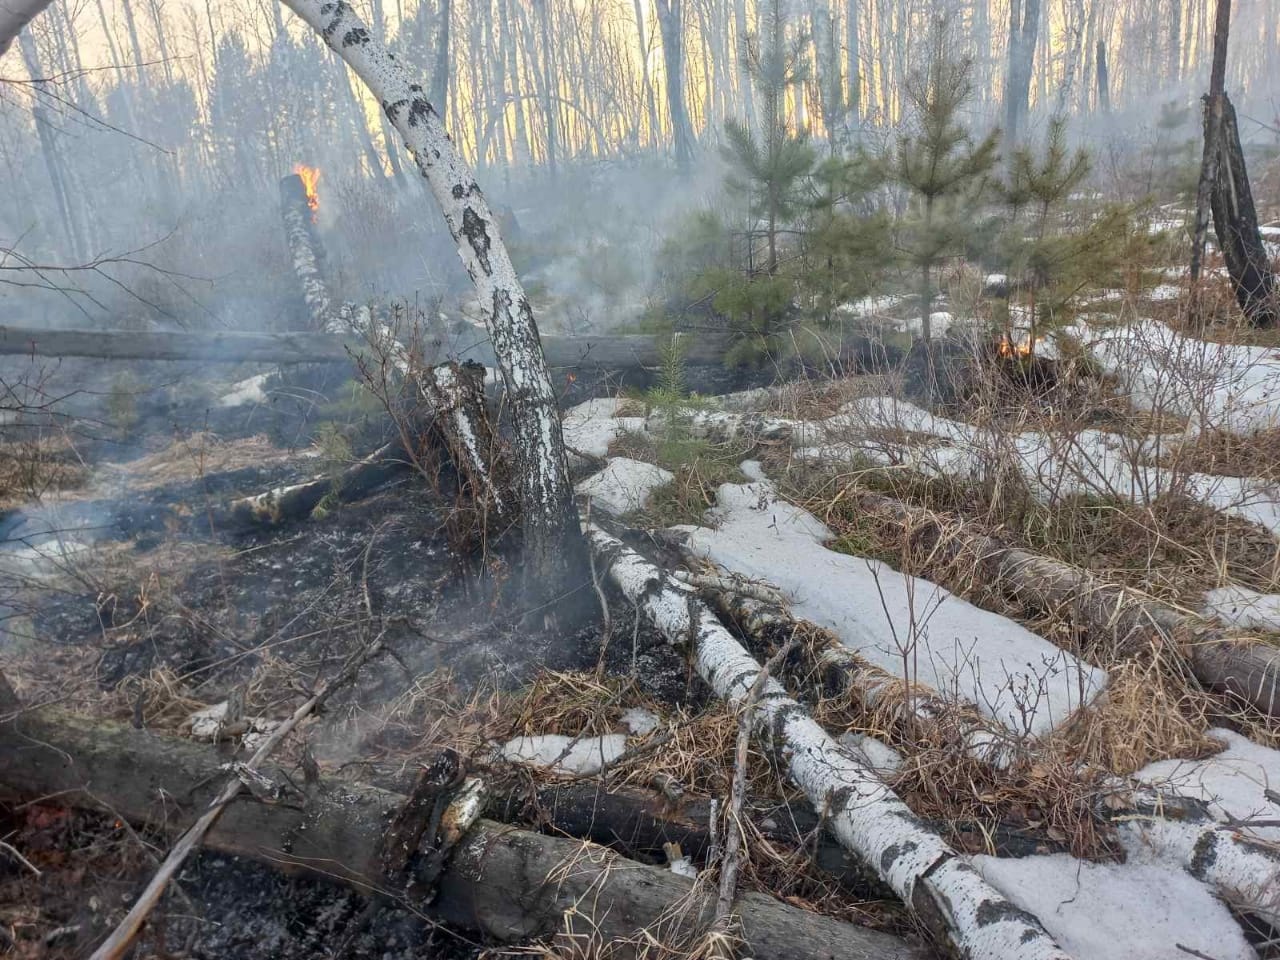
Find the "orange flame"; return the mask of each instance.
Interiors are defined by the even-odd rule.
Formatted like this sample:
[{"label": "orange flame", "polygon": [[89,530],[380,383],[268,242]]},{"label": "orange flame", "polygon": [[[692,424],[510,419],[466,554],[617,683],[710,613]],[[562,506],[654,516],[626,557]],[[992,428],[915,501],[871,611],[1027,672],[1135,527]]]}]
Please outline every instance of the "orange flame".
[{"label": "orange flame", "polygon": [[312,210],[312,218],[314,222],[319,207],[318,184],[320,177],[320,170],[316,167],[311,167],[300,163],[295,165],[293,171],[302,180],[309,208]]},{"label": "orange flame", "polygon": [[1003,334],[997,348],[997,352],[999,356],[1007,358],[1031,356],[1035,351],[1035,347],[1043,342],[1045,338],[1037,338],[1033,340],[1029,337],[1017,343],[1012,342],[1008,336]]}]

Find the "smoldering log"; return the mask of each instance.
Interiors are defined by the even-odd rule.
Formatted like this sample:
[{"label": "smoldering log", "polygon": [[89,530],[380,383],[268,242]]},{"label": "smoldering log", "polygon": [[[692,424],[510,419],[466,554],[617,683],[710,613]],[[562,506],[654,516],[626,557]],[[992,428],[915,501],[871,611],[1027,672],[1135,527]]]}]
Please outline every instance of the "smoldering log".
[{"label": "smoldering log", "polygon": [[[663,933],[673,937],[702,930],[714,914],[714,896],[697,896],[691,882],[664,869],[642,865],[593,844],[553,838],[482,819],[457,849],[438,882],[438,896],[425,909],[440,920],[508,941],[563,933],[566,916],[579,936],[593,931],[609,941],[661,923]],[[222,780],[221,758],[204,746],[132,729],[120,724],[42,709],[0,726],[0,782],[10,794],[25,798],[59,795],[58,800],[91,809],[108,808],[127,819],[176,832],[191,824]],[[259,860],[277,869],[314,874],[368,891],[377,888],[378,854],[386,828],[407,798],[378,788],[323,778],[279,803],[264,803],[245,795],[229,806],[206,840],[209,849]],[[797,909],[761,894],[747,893],[738,900],[744,936],[756,956],[792,960],[921,960],[928,955],[896,938]],[[293,784],[277,767],[262,770],[287,790]]]},{"label": "smoldering log", "polygon": [[1274,717],[1280,717],[1280,648],[1251,637],[1225,630],[1128,587],[1100,580],[1084,569],[1033,552],[1009,546],[963,522],[868,491],[857,494],[858,505],[866,514],[901,530],[929,552],[935,563],[951,563],[962,559],[977,568],[984,583],[998,585],[1010,598],[1044,610],[1067,608],[1088,629],[1111,638],[1133,650],[1135,645],[1170,644],[1185,653],[1194,676],[1207,688],[1241,700]]},{"label": "smoldering log", "polygon": [[314,222],[314,215],[309,202],[306,186],[301,176],[292,174],[280,180],[281,212],[287,246],[291,256],[294,272],[301,284],[303,301],[306,305],[312,330],[319,332],[327,330],[334,319],[334,306],[324,276],[326,260]]},{"label": "smoldering log", "polygon": [[241,528],[257,526],[272,526],[309,516],[326,497],[332,495],[340,502],[352,502],[370,493],[410,467],[410,460],[400,441],[393,441],[336,473],[318,477],[296,484],[280,486],[258,494],[231,501],[221,517],[215,519],[214,525]]}]

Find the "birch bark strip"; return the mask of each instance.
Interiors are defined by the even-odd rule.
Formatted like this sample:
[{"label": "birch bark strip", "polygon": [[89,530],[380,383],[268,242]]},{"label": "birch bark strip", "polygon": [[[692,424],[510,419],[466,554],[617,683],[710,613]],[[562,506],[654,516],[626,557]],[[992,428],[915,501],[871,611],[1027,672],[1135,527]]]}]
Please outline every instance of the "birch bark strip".
[{"label": "birch bark strip", "polygon": [[[862,857],[942,942],[949,942],[966,960],[1068,960],[1068,956],[1053,940],[1035,917],[1008,901],[932,831],[862,762],[832,739],[776,681],[769,680],[756,711],[757,730],[816,809],[826,811],[830,829],[845,847]],[[745,699],[762,668],[694,593],[597,526],[586,526],[591,547],[620,591],[640,608],[671,643],[689,643],[698,674],[724,699],[738,704]]]}]

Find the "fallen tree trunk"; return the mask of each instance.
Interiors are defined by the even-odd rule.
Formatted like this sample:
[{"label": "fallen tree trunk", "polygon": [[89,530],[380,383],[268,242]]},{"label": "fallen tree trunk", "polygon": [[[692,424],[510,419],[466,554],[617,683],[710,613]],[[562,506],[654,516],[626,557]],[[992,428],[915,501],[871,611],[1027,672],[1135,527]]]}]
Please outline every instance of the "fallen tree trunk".
[{"label": "fallen tree trunk", "polygon": [[[274,364],[344,363],[369,351],[369,345],[362,337],[304,332],[264,333],[231,330],[212,333],[177,331],[106,331],[0,326],[0,356],[81,357],[112,360],[188,361],[206,363],[253,363]],[[589,335],[574,337],[550,335],[541,339],[549,367],[633,370],[660,367],[666,338],[646,335]],[[684,362],[693,365],[722,365],[730,343],[726,335],[701,335],[689,339]],[[470,360],[492,367],[496,365],[493,347],[480,331],[449,354],[460,363]],[[424,364],[430,365],[443,357],[423,357]]]},{"label": "fallen tree trunk", "polygon": [[1086,629],[1112,638],[1122,649],[1135,650],[1139,645],[1170,644],[1184,653],[1195,676],[1205,687],[1243,701],[1273,717],[1280,717],[1280,648],[1223,629],[1133,589],[1098,579],[1084,569],[1003,543],[968,524],[868,491],[856,494],[858,506],[869,516],[890,524],[928,552],[935,564],[962,563],[979,571],[981,581],[999,587],[1009,598],[1043,610],[1067,608]]},{"label": "fallen tree trunk", "polygon": [[[664,935],[694,937],[713,916],[714,895],[697,895],[690,881],[663,869],[641,865],[593,845],[547,837],[483,819],[457,849],[438,882],[438,897],[424,908],[439,919],[507,941],[569,933],[585,936],[594,931],[604,940],[628,938],[641,929],[660,926]],[[108,809],[130,820],[177,832],[190,825],[221,781],[221,758],[204,746],[131,729],[123,725],[43,710],[0,726],[0,784],[24,799],[59,794],[60,800],[90,809]],[[372,892],[380,887],[378,854],[387,823],[406,801],[402,794],[324,778],[287,802],[266,804],[246,795],[228,807],[204,843],[210,849],[256,859],[278,869],[310,873]],[[924,954],[891,936],[802,911],[761,894],[748,893],[737,901],[745,938],[756,955],[781,960],[908,960],[922,960]],[[263,771],[281,786],[291,782],[274,768]]]},{"label": "fallen tree trunk", "polygon": [[[1216,821],[1207,804],[1096,769],[1080,768],[1081,775],[1098,783],[1092,813],[1098,820],[1112,824],[1126,837],[1129,850],[1149,850],[1183,867],[1242,912],[1254,914],[1272,926],[1280,922],[1280,849],[1246,838],[1235,828]],[[727,611],[741,617],[745,628],[760,632],[764,643],[771,646],[803,629],[817,642],[808,646],[813,669],[838,683],[838,689],[874,704],[888,685],[825,631],[806,621],[799,621],[749,598],[723,599]],[[905,739],[915,739],[910,722],[926,724],[929,733],[951,739],[973,756],[995,765],[1009,762],[1021,744],[1007,742],[954,703],[945,702],[930,690],[903,697],[903,708],[893,718]]]},{"label": "fallen tree trunk", "polygon": [[332,495],[340,502],[352,502],[368,494],[409,467],[410,462],[402,444],[397,441],[387,444],[337,473],[318,477],[301,483],[276,487],[262,493],[230,501],[221,518],[215,518],[215,526],[229,526],[236,528],[277,525],[308,517],[325,498]]},{"label": "fallen tree trunk", "polygon": [[[758,733],[794,782],[827,818],[833,833],[846,848],[861,857],[919,918],[931,935],[970,960],[1069,960],[1036,918],[1012,904],[912,813],[868,766],[833,740],[776,681],[769,681],[757,709]],[[589,543],[612,581],[654,624],[671,643],[689,644],[696,670],[718,695],[734,703],[742,700],[760,672],[760,666],[690,589],[670,578],[601,528],[588,524]]]}]

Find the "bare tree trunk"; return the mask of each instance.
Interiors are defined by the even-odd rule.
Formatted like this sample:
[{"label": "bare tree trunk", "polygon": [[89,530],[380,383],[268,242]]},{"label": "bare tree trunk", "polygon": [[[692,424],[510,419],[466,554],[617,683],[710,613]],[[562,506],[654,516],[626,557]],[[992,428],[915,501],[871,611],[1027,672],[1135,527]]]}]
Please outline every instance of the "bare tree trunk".
[{"label": "bare tree trunk", "polygon": [[682,169],[687,168],[692,159],[692,132],[685,103],[683,78],[684,60],[683,0],[655,0],[663,49],[667,97],[673,136],[676,162]]},{"label": "bare tree trunk", "polygon": [[1251,325],[1263,328],[1275,326],[1280,319],[1280,304],[1277,299],[1276,281],[1271,262],[1261,236],[1238,129],[1235,109],[1226,93],[1219,94],[1221,116],[1215,118],[1220,125],[1217,138],[1220,153],[1211,195],[1211,205],[1216,235],[1241,309]]},{"label": "bare tree trunk", "polygon": [[1110,96],[1109,73],[1105,40],[1098,39],[1096,49],[1096,80],[1098,108],[1104,113],[1109,113],[1111,108]]},{"label": "bare tree trunk", "polygon": [[641,65],[642,85],[647,112],[651,142],[655,143],[659,142],[659,122],[655,94],[648,62],[649,42],[644,26],[644,13],[641,0],[633,0],[633,6],[636,23]]},{"label": "bare tree trunk", "polygon": [[848,111],[848,117],[851,125],[860,119],[862,107],[861,86],[862,80],[861,76],[860,11],[860,0],[847,0],[845,18],[846,54],[846,69],[848,89],[846,104]]},{"label": "bare tree trunk", "polygon": [[1010,15],[1007,85],[1005,93],[1005,126],[1006,158],[1011,156],[1019,138],[1020,129],[1029,107],[1029,93],[1033,72],[1036,48],[1039,40],[1040,0],[1010,0]]},{"label": "bare tree trunk", "polygon": [[823,124],[833,155],[841,138],[839,132],[843,109],[841,79],[838,66],[838,52],[828,0],[817,0],[811,15],[813,40],[817,73],[817,84]]},{"label": "bare tree trunk", "polygon": [[19,34],[45,7],[49,6],[52,0],[5,0],[0,6],[0,57],[5,54]]},{"label": "bare tree trunk", "polygon": [[436,40],[430,87],[430,102],[437,107],[441,123],[447,129],[448,110],[447,97],[449,74],[450,40],[450,31],[452,15],[452,0],[440,0],[438,8]]},{"label": "bare tree trunk", "polygon": [[1170,0],[1169,44],[1166,80],[1170,83],[1176,83],[1180,78],[1182,26],[1182,0]]},{"label": "bare tree trunk", "polygon": [[436,197],[476,291],[510,402],[516,463],[512,466],[519,494],[526,553],[526,587],[545,596],[570,596],[582,582],[586,561],[558,409],[532,310],[498,230],[497,224],[472,173],[445,132],[437,113],[418,86],[346,4],[330,5],[321,0],[286,0],[287,5],[311,25],[366,83],[400,133]]},{"label": "bare tree trunk", "polygon": [[738,64],[737,79],[738,86],[742,94],[748,128],[754,130],[757,122],[755,108],[753,87],[743,57],[746,39],[750,32],[747,13],[746,0],[734,0],[734,28],[736,45],[735,60]]},{"label": "bare tree trunk", "polygon": [[1221,157],[1220,139],[1222,131],[1223,99],[1225,92],[1225,74],[1230,22],[1230,0],[1217,0],[1209,92],[1204,99],[1204,138],[1201,167],[1197,190],[1195,220],[1189,272],[1193,291],[1197,288],[1201,272],[1210,214],[1212,193],[1218,178],[1218,167]]}]

